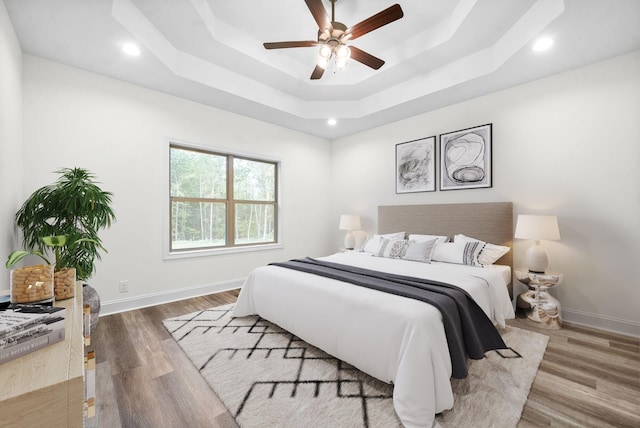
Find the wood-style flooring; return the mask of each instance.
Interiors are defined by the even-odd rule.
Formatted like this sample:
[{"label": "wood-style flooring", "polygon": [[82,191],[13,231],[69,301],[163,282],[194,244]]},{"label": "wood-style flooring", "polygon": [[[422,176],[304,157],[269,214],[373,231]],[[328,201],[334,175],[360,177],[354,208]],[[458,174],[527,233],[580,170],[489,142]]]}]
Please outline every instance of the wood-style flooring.
[{"label": "wood-style flooring", "polygon": [[[233,302],[237,299],[238,290],[234,290],[113,315],[101,317],[92,339],[97,361],[97,416],[86,420],[86,427],[130,428],[137,427],[202,427],[217,428],[238,427],[230,414],[161,324],[163,319]],[[539,330],[525,319],[518,317],[509,324],[550,335],[550,341],[527,401],[519,427],[627,427],[640,428],[640,339],[569,325],[558,331]]]}]

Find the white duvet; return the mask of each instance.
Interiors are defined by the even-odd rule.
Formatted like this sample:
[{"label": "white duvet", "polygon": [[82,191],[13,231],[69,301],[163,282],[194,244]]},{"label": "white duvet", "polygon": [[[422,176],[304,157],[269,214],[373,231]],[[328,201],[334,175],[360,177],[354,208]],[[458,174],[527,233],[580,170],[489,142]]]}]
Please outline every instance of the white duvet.
[{"label": "white duvet", "polygon": [[[276,266],[265,266],[256,269],[249,275],[239,295],[233,315],[237,317],[257,314],[330,354],[385,382],[394,384],[393,400],[395,410],[405,427],[433,427],[436,414],[454,406],[450,380],[452,369],[441,314],[436,308],[426,303],[369,289],[327,278]],[[373,257],[365,253],[350,252],[319,258],[322,260],[410,276],[432,279],[457,285],[467,291],[496,325],[503,326],[506,319],[515,317],[506,286],[511,277],[510,268],[505,266],[495,266],[483,268],[434,262],[430,264],[396,259]]]}]

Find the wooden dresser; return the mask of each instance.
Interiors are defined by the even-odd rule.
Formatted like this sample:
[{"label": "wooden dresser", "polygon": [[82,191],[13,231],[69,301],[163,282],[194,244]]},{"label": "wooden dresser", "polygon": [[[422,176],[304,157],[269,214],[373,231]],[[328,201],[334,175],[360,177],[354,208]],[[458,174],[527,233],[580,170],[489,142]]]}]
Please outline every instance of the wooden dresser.
[{"label": "wooden dresser", "polygon": [[83,427],[83,410],[85,393],[83,379],[84,362],[83,301],[82,284],[77,282],[75,297],[55,303],[55,306],[67,307],[66,320],[65,340],[38,350],[6,363],[0,364],[0,425],[14,427]]}]

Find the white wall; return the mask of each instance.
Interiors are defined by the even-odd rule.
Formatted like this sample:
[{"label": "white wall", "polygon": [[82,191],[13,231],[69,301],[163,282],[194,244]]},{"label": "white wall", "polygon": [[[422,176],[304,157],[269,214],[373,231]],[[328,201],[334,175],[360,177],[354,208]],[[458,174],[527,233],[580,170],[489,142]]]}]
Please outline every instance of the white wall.
[{"label": "white wall", "polygon": [[[344,212],[363,215],[363,227],[369,234],[376,231],[377,205],[503,201],[514,201],[516,214],[554,214],[558,216],[562,240],[543,243],[550,256],[550,268],[565,272],[565,281],[555,292],[562,303],[564,318],[572,321],[640,336],[640,284],[636,265],[640,260],[640,84],[640,51],[428,113],[333,142],[333,218]],[[394,172],[396,143],[493,122],[493,188],[396,195]],[[517,240],[514,248],[516,265],[522,263],[524,253],[530,242]],[[334,245],[338,246],[344,234],[334,232]]]},{"label": "white wall", "polygon": [[22,191],[21,181],[22,169],[22,53],[7,12],[4,2],[0,1],[0,201],[0,259],[0,290],[9,289],[9,271],[3,268],[10,252],[16,249],[17,244],[14,240],[13,225],[14,215],[21,203]]},{"label": "white wall", "polygon": [[[91,282],[107,302],[122,302],[123,297],[142,299],[149,296],[179,294],[202,285],[236,284],[251,268],[274,260],[327,253],[340,247],[344,234],[336,229],[339,213],[362,214],[364,230],[375,232],[377,205],[394,204],[513,201],[517,213],[557,214],[563,240],[544,244],[550,254],[551,267],[565,272],[565,283],[556,290],[567,320],[638,335],[640,292],[632,263],[640,259],[640,230],[635,223],[640,216],[640,143],[640,51],[415,117],[330,143],[316,138],[27,55],[23,63],[24,169],[20,162],[20,112],[13,107],[21,105],[19,53],[5,13],[0,12],[1,93],[2,178],[0,196],[12,206],[8,215],[5,203],[0,211],[0,225],[9,223],[20,202],[35,189],[54,180],[53,170],[65,166],[83,166],[97,174],[105,189],[115,192],[114,204],[119,221],[103,235],[108,252]],[[166,262],[162,260],[163,148],[167,136],[203,145],[284,159],[283,190],[284,250]],[[395,195],[395,144],[485,123],[494,123],[493,188],[486,189]],[[23,169],[23,190],[17,203],[12,179]],[[529,242],[518,241],[514,247],[516,263],[520,263]],[[120,279],[129,279],[131,291],[125,297],[116,290]],[[10,249],[10,233],[1,232],[0,255]]]},{"label": "white wall", "polygon": [[[169,296],[184,297],[190,289],[210,291],[205,285],[235,285],[255,267],[273,261],[308,255],[322,255],[328,251],[333,229],[328,223],[330,200],[330,143],[324,140],[98,75],[24,54],[24,140],[25,144],[24,197],[39,187],[55,180],[54,171],[61,167],[83,166],[96,174],[104,189],[114,193],[114,207],[118,220],[103,236],[108,253],[97,266],[97,274],[88,282],[99,291],[104,305],[115,310],[155,301],[149,296],[159,296],[160,301]],[[169,204],[163,197],[166,137],[176,138],[203,146],[282,160],[281,188],[284,249],[179,260],[163,261],[162,249],[163,227],[162,217],[164,204]],[[120,280],[129,280],[129,294],[120,294],[117,287]],[[138,297],[138,302],[121,301]]]}]

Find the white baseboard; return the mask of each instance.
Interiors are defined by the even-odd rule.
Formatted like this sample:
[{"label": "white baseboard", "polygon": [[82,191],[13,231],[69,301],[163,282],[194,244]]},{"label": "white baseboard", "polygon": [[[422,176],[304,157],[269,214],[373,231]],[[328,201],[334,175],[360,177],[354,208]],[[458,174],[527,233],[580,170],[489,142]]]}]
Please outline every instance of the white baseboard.
[{"label": "white baseboard", "polygon": [[640,323],[632,321],[620,319],[612,317],[589,313],[571,309],[562,308],[562,316],[564,320],[569,323],[598,329],[635,337],[640,337]]},{"label": "white baseboard", "polygon": [[155,293],[127,298],[101,302],[100,316],[104,316],[121,312],[133,310],[186,299],[200,296],[240,288],[244,285],[245,278],[211,284],[206,284]]}]

